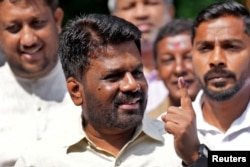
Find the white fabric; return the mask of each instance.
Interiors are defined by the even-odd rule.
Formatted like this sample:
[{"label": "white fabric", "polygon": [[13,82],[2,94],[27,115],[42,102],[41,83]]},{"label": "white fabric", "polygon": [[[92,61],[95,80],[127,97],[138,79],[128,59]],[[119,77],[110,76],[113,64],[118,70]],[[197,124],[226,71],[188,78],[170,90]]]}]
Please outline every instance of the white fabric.
[{"label": "white fabric", "polygon": [[147,112],[151,111],[160,105],[168,94],[168,91],[164,84],[162,80],[158,79],[156,75],[157,75],[157,72],[155,71],[153,71],[151,75],[145,75],[146,78],[148,83],[148,101],[147,106],[145,112],[145,113],[149,113]]},{"label": "white fabric", "polygon": [[81,108],[74,105],[67,92],[65,78],[59,61],[55,68],[46,76],[37,80],[32,81],[27,79],[15,78],[7,62],[6,64],[0,68],[0,113],[0,167],[13,166],[15,161],[26,148],[28,146],[34,142],[42,139],[46,136],[51,138],[58,137],[62,134],[65,133],[73,127],[76,119],[80,116]]},{"label": "white fabric", "polygon": [[246,109],[242,115],[234,121],[226,133],[221,132],[220,130],[213,126],[209,124],[205,121],[203,116],[201,107],[202,105],[202,101],[203,91],[200,91],[197,96],[195,101],[193,102],[193,106],[195,110],[196,114],[197,123],[197,127],[199,134],[199,135],[203,136],[205,140],[209,143],[209,146],[211,150],[250,150],[250,143],[249,145],[250,137],[250,102],[248,105]]},{"label": "white fabric", "polygon": [[104,150],[95,146],[95,144],[90,141],[84,132],[79,135],[74,135],[68,136],[59,141],[38,143],[35,147],[30,148],[17,162],[16,167],[80,167],[84,166],[89,167],[98,167],[102,166],[107,167],[117,167],[115,166],[124,167],[174,167],[181,166],[181,160],[176,156],[173,144],[173,136],[165,132],[163,122],[156,120],[150,120],[145,117],[143,127],[138,127],[133,138],[125,145],[116,157]]}]

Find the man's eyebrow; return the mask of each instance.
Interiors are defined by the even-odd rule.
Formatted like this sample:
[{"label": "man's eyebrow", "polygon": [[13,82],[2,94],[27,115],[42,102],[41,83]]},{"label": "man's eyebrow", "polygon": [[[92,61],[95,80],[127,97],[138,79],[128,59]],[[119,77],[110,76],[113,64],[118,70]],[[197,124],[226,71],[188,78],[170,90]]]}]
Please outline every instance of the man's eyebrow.
[{"label": "man's eyebrow", "polygon": [[194,44],[198,45],[210,45],[214,42],[208,41],[207,41],[201,40],[203,41],[199,41]]},{"label": "man's eyebrow", "polygon": [[[243,43],[243,41],[239,39],[231,38],[233,39],[230,39],[220,40],[220,43],[234,43],[232,42],[237,43]],[[198,45],[203,45],[215,43],[212,41],[208,41],[202,40],[195,43]]]},{"label": "man's eyebrow", "polygon": [[120,68],[109,68],[105,71],[108,73],[118,73],[122,71]]},{"label": "man's eyebrow", "polygon": [[245,43],[241,40],[237,39],[228,39],[221,42],[224,43],[235,43],[241,44]]}]

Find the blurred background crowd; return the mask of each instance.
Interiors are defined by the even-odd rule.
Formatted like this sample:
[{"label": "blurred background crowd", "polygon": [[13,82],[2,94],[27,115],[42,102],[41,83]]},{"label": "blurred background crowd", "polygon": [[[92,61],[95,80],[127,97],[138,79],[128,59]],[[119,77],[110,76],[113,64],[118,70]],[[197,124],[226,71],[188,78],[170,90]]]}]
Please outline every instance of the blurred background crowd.
[{"label": "blurred background crowd", "polygon": [[[109,13],[107,6],[107,0],[60,0],[60,6],[64,9],[65,13],[64,23],[69,19],[73,17],[78,14],[91,13]],[[221,0],[188,0],[190,1],[184,0],[174,0],[174,5],[176,9],[175,17],[180,18],[194,18],[199,10],[215,2],[220,1]],[[237,1],[249,7],[250,7],[250,0],[235,0]]]}]

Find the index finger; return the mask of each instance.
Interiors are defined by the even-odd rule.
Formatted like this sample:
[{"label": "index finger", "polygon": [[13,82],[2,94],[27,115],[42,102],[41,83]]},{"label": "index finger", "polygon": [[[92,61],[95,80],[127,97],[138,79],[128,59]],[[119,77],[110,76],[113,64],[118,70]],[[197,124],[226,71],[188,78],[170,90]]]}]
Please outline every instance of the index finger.
[{"label": "index finger", "polygon": [[188,93],[185,81],[183,77],[179,77],[178,80],[178,85],[181,97],[181,108],[186,109],[192,109],[192,102],[188,94]]}]

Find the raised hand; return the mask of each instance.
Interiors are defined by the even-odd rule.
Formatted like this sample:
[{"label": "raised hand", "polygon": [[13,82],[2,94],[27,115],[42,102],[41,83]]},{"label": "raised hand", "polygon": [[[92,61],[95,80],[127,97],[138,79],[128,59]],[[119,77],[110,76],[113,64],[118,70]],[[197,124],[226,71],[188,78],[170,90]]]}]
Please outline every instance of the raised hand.
[{"label": "raised hand", "polygon": [[173,135],[174,135],[174,144],[177,155],[184,161],[184,163],[188,165],[193,163],[194,162],[198,159],[198,148],[200,143],[198,138],[196,126],[196,119],[194,110],[192,106],[192,102],[188,94],[187,89],[185,86],[185,80],[181,76],[178,81],[178,86],[180,91],[181,97],[181,105],[180,107],[174,106],[170,106],[167,111],[167,114],[163,115],[162,119],[165,123],[165,130]]}]

